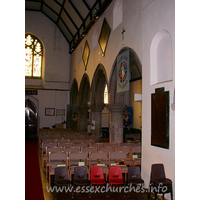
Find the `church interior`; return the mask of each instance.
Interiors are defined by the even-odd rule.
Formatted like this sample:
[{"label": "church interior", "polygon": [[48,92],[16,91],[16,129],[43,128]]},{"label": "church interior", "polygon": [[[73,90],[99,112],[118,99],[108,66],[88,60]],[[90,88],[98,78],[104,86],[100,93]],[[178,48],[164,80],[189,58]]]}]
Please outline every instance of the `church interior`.
[{"label": "church interior", "polygon": [[[163,163],[166,177],[172,181],[173,199],[175,199],[175,0],[169,0],[44,0],[25,0],[25,136],[26,140],[37,139],[40,151],[39,156],[42,167],[43,161],[43,147],[45,140],[55,139],[60,146],[59,140],[67,140],[70,144],[74,139],[82,150],[84,141],[92,140],[89,146],[93,147],[97,144],[107,146],[112,146],[113,150],[123,146],[128,146],[131,151],[129,155],[132,160],[131,165],[140,167],[141,176],[144,181],[144,188],[149,188],[152,164]],[[43,165],[48,181],[53,181],[46,170]],[[165,199],[171,199],[171,195],[167,192]],[[140,149],[139,156],[134,152],[136,148]]]}]

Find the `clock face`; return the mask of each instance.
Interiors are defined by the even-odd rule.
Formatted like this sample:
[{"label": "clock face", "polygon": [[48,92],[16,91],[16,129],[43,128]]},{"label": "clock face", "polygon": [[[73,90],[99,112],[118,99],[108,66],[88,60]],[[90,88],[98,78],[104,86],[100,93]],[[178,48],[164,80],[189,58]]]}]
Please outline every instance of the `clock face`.
[{"label": "clock face", "polygon": [[102,51],[104,57],[105,54],[105,52],[107,45],[108,41],[111,30],[105,18],[104,19],[100,35],[99,40],[100,41],[98,41]]}]

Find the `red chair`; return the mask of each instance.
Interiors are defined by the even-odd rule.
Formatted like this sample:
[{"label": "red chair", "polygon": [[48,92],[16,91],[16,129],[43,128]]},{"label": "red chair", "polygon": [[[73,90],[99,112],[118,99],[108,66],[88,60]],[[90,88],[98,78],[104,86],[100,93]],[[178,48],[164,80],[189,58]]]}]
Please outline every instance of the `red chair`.
[{"label": "red chair", "polygon": [[102,185],[106,184],[106,182],[104,178],[103,169],[101,166],[93,166],[95,167],[91,167],[91,174],[90,181],[92,185]]},{"label": "red chair", "polygon": [[[110,186],[115,185],[123,185],[124,187],[124,198],[125,196],[125,185],[122,174],[122,170],[120,166],[111,166],[109,170],[109,182],[108,180]],[[108,197],[109,195],[109,189],[108,191]]]},{"label": "red chair", "polygon": [[[106,188],[106,182],[104,178],[103,168],[100,166],[93,166],[95,167],[91,167],[91,171],[90,180],[91,186],[94,185],[105,185]],[[107,194],[106,192],[106,196],[107,198]]]}]

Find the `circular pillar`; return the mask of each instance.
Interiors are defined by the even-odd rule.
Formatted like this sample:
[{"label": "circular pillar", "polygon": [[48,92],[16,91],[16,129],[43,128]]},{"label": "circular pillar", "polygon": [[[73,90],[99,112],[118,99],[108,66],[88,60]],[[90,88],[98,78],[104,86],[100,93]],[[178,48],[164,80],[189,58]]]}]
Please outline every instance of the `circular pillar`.
[{"label": "circular pillar", "polygon": [[96,135],[96,142],[100,142],[101,134],[102,118],[102,110],[104,109],[104,105],[100,106],[91,106],[92,114],[92,122],[95,122],[95,126],[92,126],[92,134],[95,135]]},{"label": "circular pillar", "polygon": [[110,143],[123,143],[123,117],[124,111],[126,107],[125,105],[118,105],[112,104],[114,105],[109,105],[109,108],[111,116],[110,131],[110,140],[109,138]]},{"label": "circular pillar", "polygon": [[78,107],[79,113],[79,128],[78,126],[79,131],[87,132],[88,118],[88,111],[89,107],[86,105],[82,105]]}]

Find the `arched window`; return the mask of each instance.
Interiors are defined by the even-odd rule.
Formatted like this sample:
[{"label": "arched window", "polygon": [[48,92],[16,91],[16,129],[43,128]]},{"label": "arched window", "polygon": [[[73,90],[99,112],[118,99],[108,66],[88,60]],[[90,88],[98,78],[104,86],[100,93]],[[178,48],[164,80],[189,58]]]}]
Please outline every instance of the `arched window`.
[{"label": "arched window", "polygon": [[42,64],[43,47],[42,44],[38,38],[33,35],[29,34],[26,34],[25,37],[25,77],[36,78],[41,78]]},{"label": "arched window", "polygon": [[104,104],[108,104],[108,91],[107,84],[105,85],[104,94]]}]

